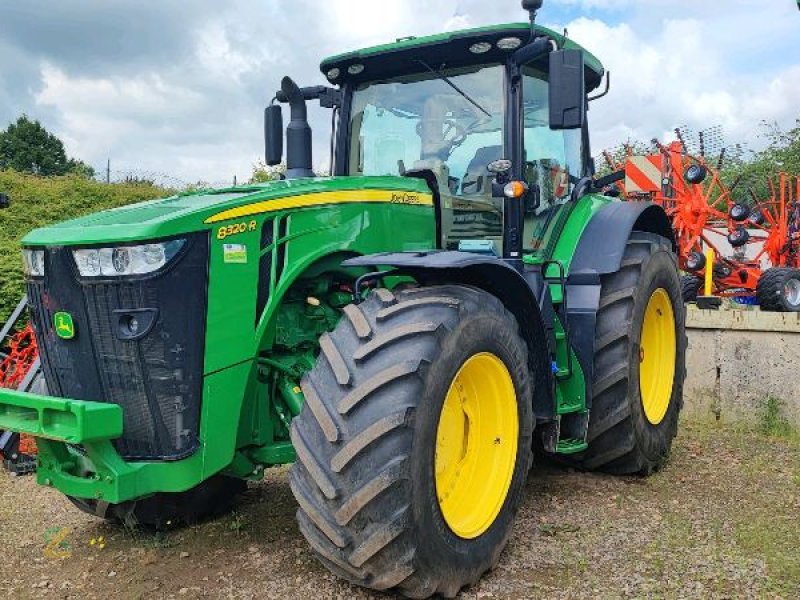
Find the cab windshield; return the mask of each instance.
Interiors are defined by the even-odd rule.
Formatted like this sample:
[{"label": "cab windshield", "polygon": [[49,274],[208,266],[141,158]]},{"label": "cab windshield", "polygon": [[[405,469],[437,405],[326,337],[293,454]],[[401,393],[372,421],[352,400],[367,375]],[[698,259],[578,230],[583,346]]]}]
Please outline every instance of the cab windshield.
[{"label": "cab windshield", "polygon": [[446,167],[454,181],[450,187],[459,193],[470,166],[479,150],[492,158],[481,166],[503,157],[503,118],[504,102],[503,69],[500,65],[484,68],[442,72],[450,83],[434,74],[427,72],[384,81],[363,84],[354,93],[351,115],[350,175],[402,175],[404,170],[417,168]]},{"label": "cab windshield", "polygon": [[436,176],[442,200],[443,247],[456,249],[463,240],[493,241],[497,253],[502,251],[503,200],[491,198],[491,173],[486,169],[490,163],[504,157],[504,67],[496,65],[442,71],[443,78],[436,73],[426,72],[361,85],[354,93],[351,109],[349,175],[402,175],[409,170],[429,169]]},{"label": "cab windshield", "polygon": [[[504,158],[505,71],[500,64],[415,74],[363,84],[354,91],[350,122],[349,175],[402,175],[411,170],[431,170],[436,177],[441,197],[442,247],[449,249],[487,247],[499,255],[502,251],[503,199],[492,197],[492,175],[486,167],[494,161]],[[523,251],[547,256],[571,207],[569,200],[576,182],[585,174],[581,130],[552,130],[549,126],[549,101],[547,73],[525,66],[522,73],[522,118],[524,178],[539,193],[528,195],[524,205]],[[469,241],[482,241],[479,247]]]}]

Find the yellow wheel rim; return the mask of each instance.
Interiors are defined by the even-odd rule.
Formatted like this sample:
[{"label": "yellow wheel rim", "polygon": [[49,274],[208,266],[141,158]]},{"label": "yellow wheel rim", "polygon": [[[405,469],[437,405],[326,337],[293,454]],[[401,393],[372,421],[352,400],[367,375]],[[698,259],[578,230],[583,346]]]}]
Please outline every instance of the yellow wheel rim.
[{"label": "yellow wheel rim", "polygon": [[676,358],[676,328],[673,308],[668,293],[662,288],[658,288],[653,293],[649,300],[645,311],[641,334],[639,383],[643,409],[647,420],[654,425],[661,423],[666,415],[672,395]]},{"label": "yellow wheel rim", "polygon": [[443,405],[438,424],[435,453],[435,479],[438,500],[442,515],[450,528],[457,536],[467,539],[476,538],[488,530],[500,512],[510,487],[516,462],[519,429],[516,392],[509,371],[501,359],[490,353],[480,353],[472,356],[464,363],[451,383]]}]

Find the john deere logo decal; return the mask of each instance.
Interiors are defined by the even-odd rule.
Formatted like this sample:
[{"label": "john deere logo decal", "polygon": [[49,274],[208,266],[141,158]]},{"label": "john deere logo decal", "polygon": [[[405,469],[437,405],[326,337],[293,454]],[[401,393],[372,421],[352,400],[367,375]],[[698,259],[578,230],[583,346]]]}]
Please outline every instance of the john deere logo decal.
[{"label": "john deere logo decal", "polygon": [[75,327],[72,316],[66,312],[58,312],[54,314],[54,325],[56,334],[63,339],[72,339],[75,335]]}]

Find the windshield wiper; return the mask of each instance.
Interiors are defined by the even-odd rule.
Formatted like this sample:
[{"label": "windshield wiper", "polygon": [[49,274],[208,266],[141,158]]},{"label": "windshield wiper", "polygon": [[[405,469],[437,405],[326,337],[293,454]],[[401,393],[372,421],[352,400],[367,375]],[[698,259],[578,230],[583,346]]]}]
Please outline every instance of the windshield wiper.
[{"label": "windshield wiper", "polygon": [[465,99],[491,119],[492,115],[459,87],[454,83],[440,70],[435,69],[422,60],[417,59],[417,62],[427,69],[429,71],[451,87]]}]

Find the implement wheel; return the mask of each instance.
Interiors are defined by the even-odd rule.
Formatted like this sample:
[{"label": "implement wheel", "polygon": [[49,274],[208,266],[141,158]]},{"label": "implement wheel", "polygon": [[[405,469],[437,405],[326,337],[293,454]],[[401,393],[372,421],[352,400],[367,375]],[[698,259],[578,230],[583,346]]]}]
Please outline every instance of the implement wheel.
[{"label": "implement wheel", "polygon": [[681,290],[681,294],[684,302],[686,303],[695,302],[704,284],[703,280],[693,275],[684,275],[680,277]]},{"label": "implement wheel", "polygon": [[684,306],[681,295],[681,285],[670,243],[661,236],[633,231],[626,248],[620,270],[602,277],[601,298],[596,327],[592,406],[588,434],[588,450],[569,461],[584,469],[601,470],[615,474],[648,474],[660,468],[667,458],[676,433],[684,383],[686,339],[684,325]]},{"label": "implement wheel", "polygon": [[775,312],[800,312],[800,269],[782,267],[767,269],[759,279],[757,286],[757,299],[761,310]]},{"label": "implement wheel", "polygon": [[298,458],[290,473],[290,485],[299,505],[297,516],[301,530],[322,563],[334,573],[354,583],[381,591],[393,588],[410,597],[425,598],[437,593],[451,598],[496,564],[510,533],[531,461],[532,419],[531,386],[527,349],[515,320],[496,297],[474,288],[449,285],[404,290],[396,295],[385,289],[376,290],[364,303],[345,308],[345,317],[331,334],[321,337],[321,357],[302,383],[306,403],[292,426],[292,439]]}]

